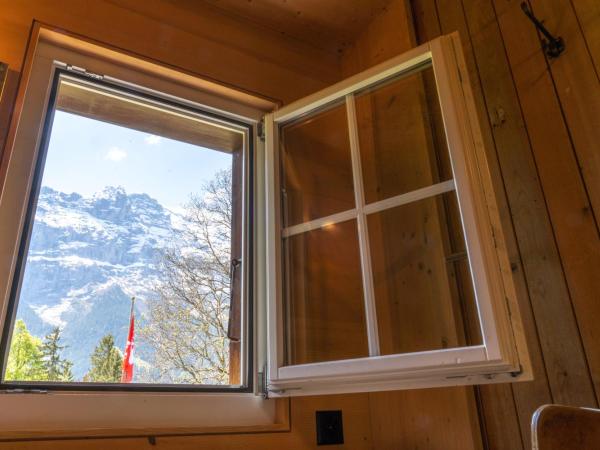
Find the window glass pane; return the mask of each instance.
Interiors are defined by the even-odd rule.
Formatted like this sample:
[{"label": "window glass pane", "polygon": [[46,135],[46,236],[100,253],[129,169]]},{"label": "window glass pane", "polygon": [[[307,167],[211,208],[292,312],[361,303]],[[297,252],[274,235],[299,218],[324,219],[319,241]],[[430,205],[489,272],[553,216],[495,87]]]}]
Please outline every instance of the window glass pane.
[{"label": "window glass pane", "polygon": [[355,96],[357,121],[366,203],[370,203],[451,179],[452,175],[433,71],[430,65],[420,71],[391,80],[364,90]]},{"label": "window glass pane", "polygon": [[4,381],[47,381],[68,382],[232,385],[240,383],[239,329],[233,339],[228,330],[233,292],[230,276],[230,259],[239,257],[241,236],[241,181],[232,182],[232,173],[240,175],[243,134],[200,121],[192,114],[173,113],[173,108],[112,91],[108,96],[102,87],[61,78],[39,193],[33,215],[33,223],[23,269]]},{"label": "window glass pane", "polygon": [[356,220],[351,220],[293,236],[284,240],[285,294],[287,313],[288,350],[287,355],[288,365],[354,358],[368,356],[368,345],[365,322],[364,305]]},{"label": "window glass pane", "polygon": [[445,194],[368,215],[368,230],[371,250],[381,354],[390,354],[433,350],[463,346],[481,344],[481,340],[471,279],[455,192]]},{"label": "window glass pane", "polygon": [[283,226],[290,226],[354,208],[353,182],[346,109],[345,102],[308,117],[283,126],[280,131],[281,145],[283,220]]}]

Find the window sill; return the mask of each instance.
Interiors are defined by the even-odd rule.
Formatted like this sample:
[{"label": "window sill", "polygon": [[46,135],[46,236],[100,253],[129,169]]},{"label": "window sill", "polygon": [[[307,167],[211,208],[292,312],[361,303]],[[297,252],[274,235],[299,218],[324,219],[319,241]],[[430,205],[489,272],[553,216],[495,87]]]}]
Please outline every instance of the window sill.
[{"label": "window sill", "polygon": [[0,395],[0,421],[3,425],[0,434],[0,440],[16,440],[73,438],[80,437],[119,437],[249,433],[290,431],[289,401],[285,399],[266,400],[252,394],[168,393],[78,392],[51,392],[46,394],[26,393]]}]

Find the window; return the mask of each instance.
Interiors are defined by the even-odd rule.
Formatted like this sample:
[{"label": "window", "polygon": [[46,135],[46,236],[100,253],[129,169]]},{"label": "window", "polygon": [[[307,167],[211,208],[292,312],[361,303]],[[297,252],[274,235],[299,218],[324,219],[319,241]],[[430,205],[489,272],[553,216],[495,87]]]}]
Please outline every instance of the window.
[{"label": "window", "polygon": [[270,335],[269,389],[272,395],[302,395],[318,393],[390,389],[485,382],[529,378],[522,370],[528,358],[518,347],[518,320],[511,322],[508,311],[512,288],[510,276],[505,276],[506,258],[502,251],[502,233],[495,210],[467,78],[460,55],[461,49],[457,36],[445,36],[275,112],[266,118],[269,214],[269,274],[278,274],[269,281]]},{"label": "window", "polygon": [[[66,429],[71,437],[98,428],[123,435],[158,429],[166,433],[217,432],[224,426],[253,430],[285,429],[286,408],[270,397],[529,380],[531,373],[494,194],[457,35],[445,36],[276,111],[271,103],[42,28],[20,91],[21,110],[12,125],[11,152],[0,208],[3,355],[1,389],[16,393],[42,390],[50,395],[2,396],[2,408],[14,411],[5,427],[21,432]],[[57,349],[59,370],[50,378],[46,362],[16,369],[14,348],[42,352],[48,349]],[[133,310],[135,343],[133,379],[127,379],[125,357]],[[192,377],[176,344],[189,345],[202,352],[184,360],[203,375]],[[114,363],[111,377],[97,376],[103,348]],[[212,311],[175,309],[177,299],[194,305],[193,293]],[[201,342],[213,336],[220,351]],[[175,360],[155,358],[175,349]],[[192,325],[179,334],[186,319]],[[219,317],[218,326],[206,317]]]},{"label": "window", "polygon": [[118,385],[243,388],[248,387],[248,360],[240,349],[247,346],[242,317],[247,311],[247,295],[243,295],[243,235],[249,224],[242,223],[244,203],[244,165],[250,126],[118,87],[111,83],[79,75],[68,69],[56,71],[29,209],[13,289],[13,325],[5,327],[4,384],[76,383]]},{"label": "window", "polygon": [[[3,344],[0,391],[12,395],[2,395],[0,409],[12,412],[3,418],[3,439],[30,436],[66,436],[215,433],[226,431],[281,431],[289,427],[285,403],[257,397],[255,336],[253,299],[254,233],[252,224],[257,122],[272,103],[70,36],[35,25],[6,150],[9,154],[0,204],[0,279]],[[214,277],[203,280],[216,286],[222,301],[207,304],[221,310],[217,340],[221,340],[218,378],[211,363],[199,367],[209,369],[204,377],[186,377],[180,367],[163,366],[160,371],[150,354],[153,325],[162,333],[183,319],[174,314],[164,320],[151,321],[152,307],[164,292],[173,301],[164,277],[172,255],[191,263],[189,274],[198,277],[206,272],[195,268],[211,262],[200,258],[209,243],[190,221],[185,207],[188,203],[209,207],[192,210],[198,216],[210,216],[202,223],[220,260]],[[132,380],[123,379],[123,361],[134,295],[134,343]],[[34,354],[29,365],[7,367],[15,338]],[[195,344],[212,325],[196,311],[197,331],[179,339],[180,344]],[[44,340],[53,345],[58,358],[50,377],[46,359],[39,365]],[[92,356],[98,346],[105,361],[113,362],[107,374],[93,368]],[[217,192],[205,191],[214,179],[222,181]],[[217,200],[225,205],[225,210],[212,208]],[[190,287],[180,279],[174,286]],[[103,337],[113,334],[113,345]],[[202,358],[195,357],[187,363],[199,363]],[[59,326],[59,340],[52,331]]]}]

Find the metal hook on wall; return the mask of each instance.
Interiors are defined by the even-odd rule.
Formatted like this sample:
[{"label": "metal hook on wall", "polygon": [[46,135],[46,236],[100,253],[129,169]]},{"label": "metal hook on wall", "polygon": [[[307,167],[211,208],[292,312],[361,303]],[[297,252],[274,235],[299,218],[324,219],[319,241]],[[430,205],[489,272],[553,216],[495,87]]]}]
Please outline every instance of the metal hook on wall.
[{"label": "metal hook on wall", "polygon": [[565,44],[561,36],[556,37],[551,34],[546,28],[541,21],[536,18],[526,2],[524,0],[521,4],[521,8],[525,14],[532,22],[538,30],[546,38],[542,38],[542,46],[546,54],[550,58],[557,58],[565,49]]}]

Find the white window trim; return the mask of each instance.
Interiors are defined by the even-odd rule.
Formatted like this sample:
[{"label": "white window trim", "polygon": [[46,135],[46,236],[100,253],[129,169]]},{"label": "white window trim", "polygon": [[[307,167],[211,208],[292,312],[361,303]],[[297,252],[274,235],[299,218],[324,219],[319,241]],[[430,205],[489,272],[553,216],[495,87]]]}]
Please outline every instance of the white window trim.
[{"label": "white window trim", "polygon": [[[513,311],[509,314],[507,299],[514,291],[511,277],[502,268],[507,266],[506,255],[500,252],[502,236],[492,224],[497,207],[485,190],[491,185],[473,103],[458,34],[441,37],[287,106],[266,116],[266,166],[268,295],[269,395],[280,396],[437,386],[449,384],[480,383],[531,379],[528,356],[522,339],[520,319],[513,296],[510,300]],[[370,213],[453,190],[457,193],[476,296],[483,345],[403,354],[380,356],[372,278],[364,213]],[[282,253],[281,244],[282,238],[337,222],[357,218],[365,303],[365,315],[369,347],[369,357],[337,361],[285,366],[283,354],[284,341],[281,263]],[[365,206],[360,165],[353,93],[395,75],[408,73],[431,60],[435,76],[452,165],[453,179]],[[279,126],[341,99],[346,101],[355,194],[355,208],[308,222],[282,229],[280,213],[278,135]]]},{"label": "white window trim", "polygon": [[[10,155],[0,201],[0,233],[2,237],[0,267],[0,324],[3,328],[27,205],[23,200],[29,197],[52,81],[59,60],[119,79],[125,78],[177,99],[185,98],[190,105],[198,105],[223,116],[253,124],[255,143],[255,162],[262,160],[260,142],[256,137],[257,125],[265,111],[274,108],[273,103],[166,68],[111,50],[107,47],[57,32],[36,24],[26,60],[6,147]],[[0,439],[53,437],[155,435],[282,431],[289,429],[288,409],[282,403],[255,395],[260,383],[255,372],[252,382],[255,393],[92,391],[0,392]],[[254,372],[263,364],[265,356],[257,342],[265,336],[254,326]],[[264,284],[255,270],[254,280],[250,280],[258,297]],[[265,235],[259,219],[255,225],[255,235],[261,238]],[[254,251],[255,268],[261,265],[261,255]],[[260,175],[255,181],[255,189],[261,185]],[[255,239],[255,249],[260,249],[260,239]],[[261,311],[257,303],[254,314]],[[261,322],[258,317],[247,319]]]}]

